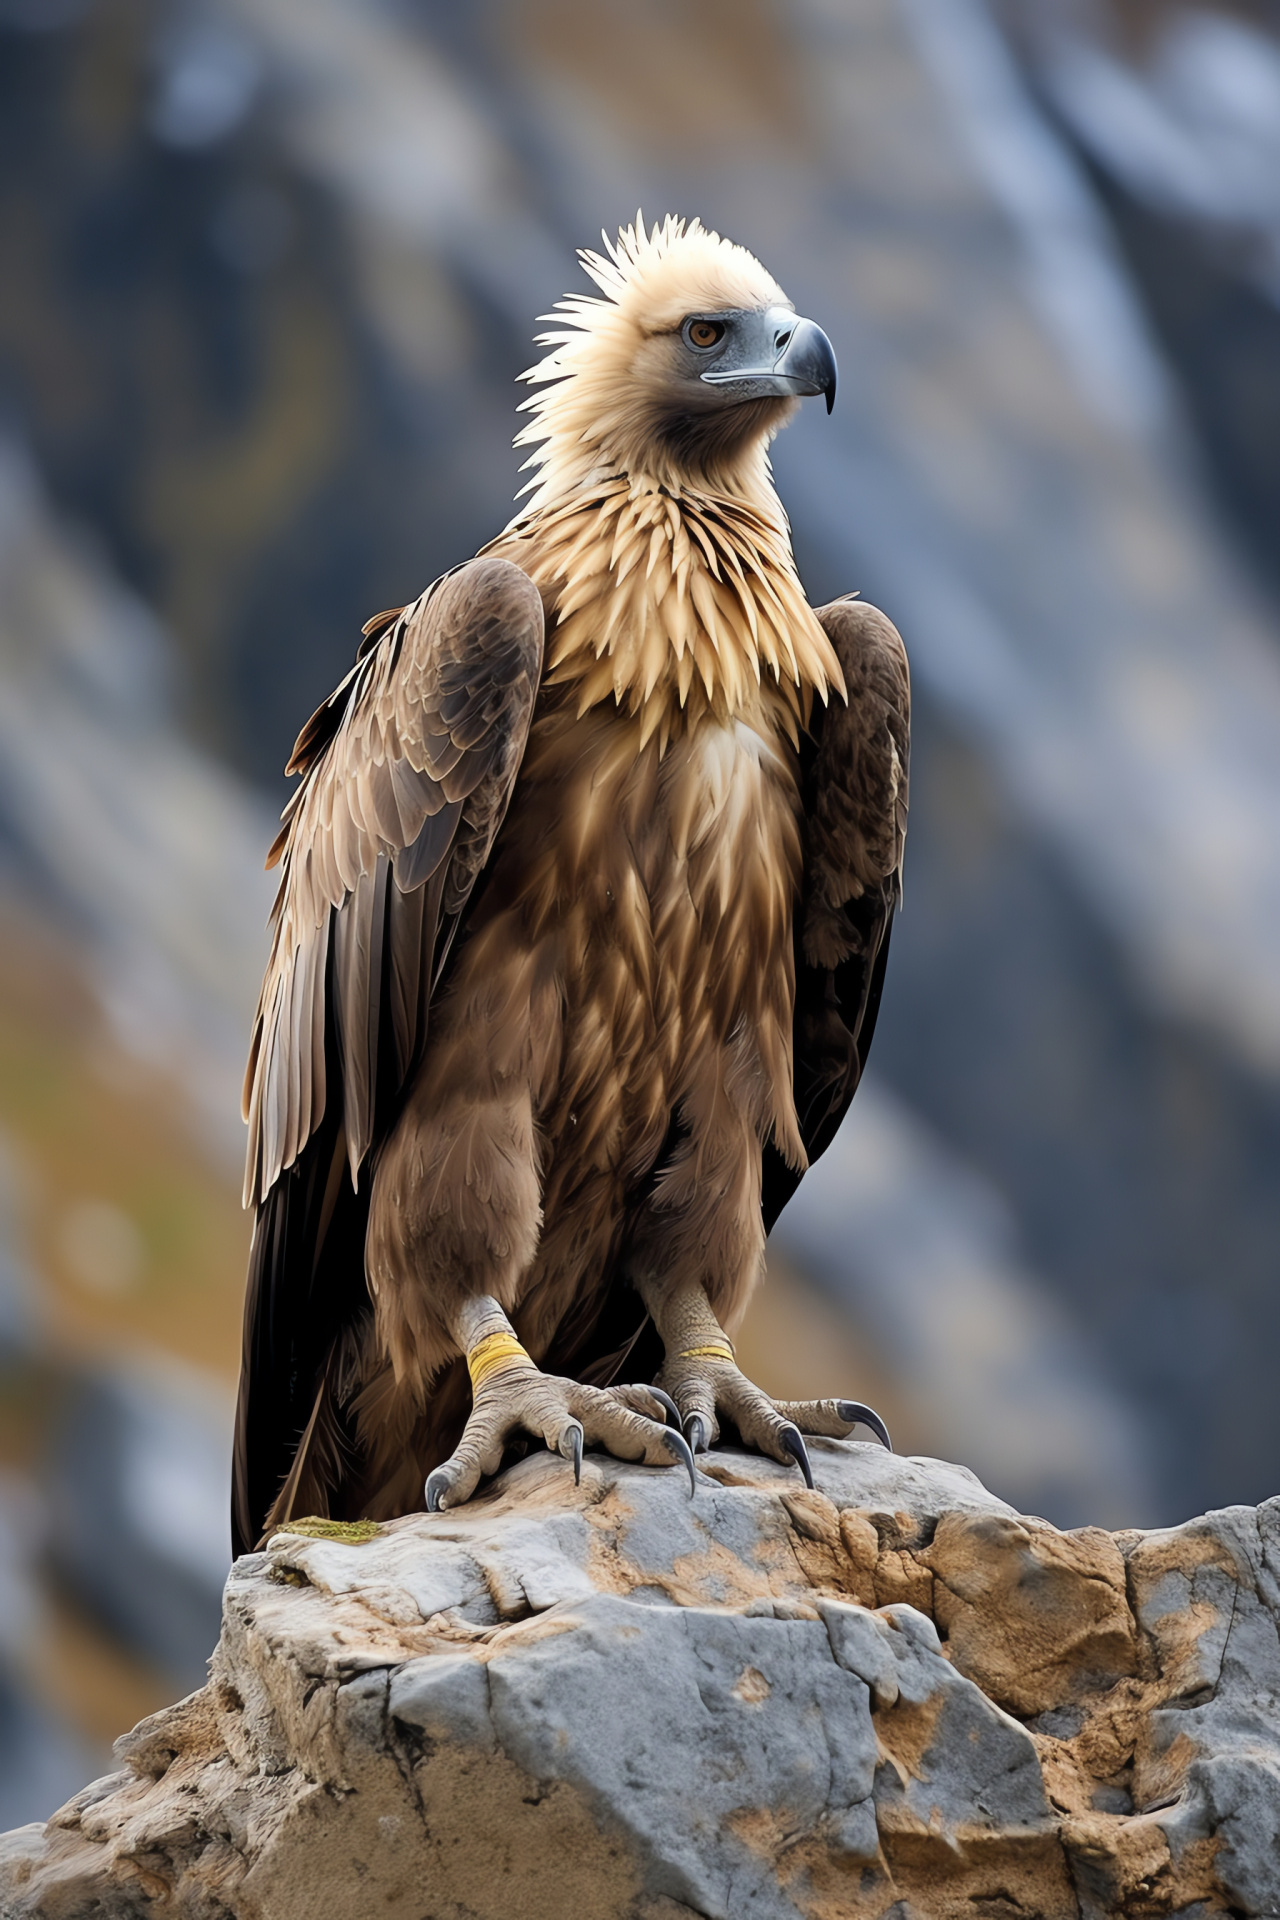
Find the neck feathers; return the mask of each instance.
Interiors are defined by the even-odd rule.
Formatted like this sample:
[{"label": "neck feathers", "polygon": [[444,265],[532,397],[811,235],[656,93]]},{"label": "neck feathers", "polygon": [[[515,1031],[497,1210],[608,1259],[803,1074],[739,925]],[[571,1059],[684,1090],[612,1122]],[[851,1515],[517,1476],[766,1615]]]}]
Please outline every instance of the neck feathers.
[{"label": "neck feathers", "polygon": [[757,716],[765,705],[778,711],[793,739],[808,720],[813,696],[845,691],[838,660],[806,600],[795,569],[785,515],[768,480],[752,500],[688,488],[675,490],[614,475],[515,520],[493,546],[528,570],[554,609],[548,644],[548,682],[576,689],[579,714],[608,699],[640,720],[642,741],[657,733],[660,745],[706,712],[723,721]]}]

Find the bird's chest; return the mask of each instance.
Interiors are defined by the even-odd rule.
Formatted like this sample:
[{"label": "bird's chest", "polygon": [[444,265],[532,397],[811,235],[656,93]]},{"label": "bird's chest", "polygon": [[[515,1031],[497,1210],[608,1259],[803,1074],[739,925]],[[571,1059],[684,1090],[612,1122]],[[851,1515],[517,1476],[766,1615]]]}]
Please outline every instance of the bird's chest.
[{"label": "bird's chest", "polygon": [[796,784],[790,762],[774,736],[741,720],[724,723],[708,720],[668,752],[659,786],[659,802],[651,819],[635,821],[633,842],[647,906],[655,956],[665,986],[686,998],[710,995],[726,1028],[751,1012],[791,941],[791,912],[799,881]]},{"label": "bird's chest", "polygon": [[532,741],[523,818],[526,835],[541,821],[537,855],[525,869],[526,929],[541,957],[540,978],[555,985],[542,1000],[551,1077],[563,1085],[606,1072],[616,1086],[647,1084],[654,1099],[668,1099],[693,1053],[724,1044],[735,1030],[748,1029],[790,997],[792,913],[800,879],[799,807],[794,755],[784,735],[763,724],[705,718],[660,751],[654,741],[641,744],[632,724],[608,709],[580,719],[571,731],[553,727]]}]

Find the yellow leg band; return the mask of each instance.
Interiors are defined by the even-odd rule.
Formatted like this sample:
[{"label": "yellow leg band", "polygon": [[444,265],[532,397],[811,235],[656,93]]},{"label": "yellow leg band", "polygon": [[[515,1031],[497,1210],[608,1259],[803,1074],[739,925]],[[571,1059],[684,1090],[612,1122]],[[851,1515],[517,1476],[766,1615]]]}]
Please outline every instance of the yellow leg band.
[{"label": "yellow leg band", "polygon": [[736,1362],[735,1350],[726,1337],[721,1343],[701,1345],[682,1351],[678,1357],[683,1358],[704,1358],[715,1359],[732,1363]]},{"label": "yellow leg band", "polygon": [[480,1340],[467,1354],[467,1363],[474,1394],[478,1392],[486,1380],[492,1376],[516,1368],[533,1368],[535,1364],[512,1332],[498,1331]]}]

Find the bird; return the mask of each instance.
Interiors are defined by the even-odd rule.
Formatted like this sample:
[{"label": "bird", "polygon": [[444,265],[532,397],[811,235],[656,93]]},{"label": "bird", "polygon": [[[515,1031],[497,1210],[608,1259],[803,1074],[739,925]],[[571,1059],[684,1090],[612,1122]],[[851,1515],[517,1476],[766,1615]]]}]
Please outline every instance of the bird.
[{"label": "bird", "polygon": [[367,623],[352,670],[302,729],[286,772],[299,776],[267,863],[281,873],[245,1081],[246,1204],[254,1209],[234,1450],[232,1536],[239,1554],[301,1515],[376,1520],[459,1507],[506,1461],[540,1442],[581,1472],[583,1449],[688,1472],[726,1429],[813,1483],[804,1434],[846,1438],[860,1421],[888,1447],[881,1419],[859,1401],[775,1402],[738,1368],[733,1337],[763,1272],[766,1234],[849,1108],[874,1031],[901,882],[908,795],[910,692],[904,643],[888,618],[853,593],[814,611],[800,582],[768,447],[806,397],[836,399],[835,351],[751,252],[693,219],[640,216],[578,259],[594,287],[557,302],[522,404],[529,479],[505,530],[414,600]]}]

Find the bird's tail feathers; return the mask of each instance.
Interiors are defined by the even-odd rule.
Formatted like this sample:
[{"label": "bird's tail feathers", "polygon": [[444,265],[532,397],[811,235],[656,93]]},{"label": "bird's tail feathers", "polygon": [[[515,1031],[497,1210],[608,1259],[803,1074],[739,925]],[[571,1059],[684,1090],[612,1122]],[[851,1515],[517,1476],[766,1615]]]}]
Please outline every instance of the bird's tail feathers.
[{"label": "bird's tail feathers", "polygon": [[345,1411],[359,1366],[363,1327],[347,1327],[333,1344],[320,1379],[313,1407],[288,1474],[266,1517],[263,1540],[290,1521],[304,1517],[347,1518],[347,1514],[333,1515],[334,1498],[342,1506],[341,1491],[359,1477],[358,1450]]}]

